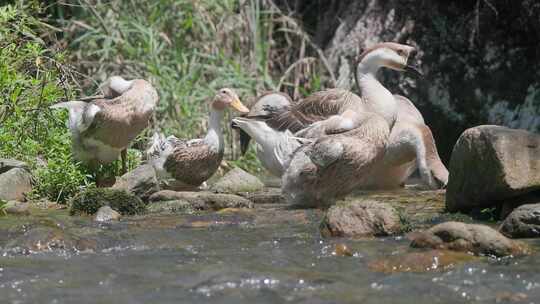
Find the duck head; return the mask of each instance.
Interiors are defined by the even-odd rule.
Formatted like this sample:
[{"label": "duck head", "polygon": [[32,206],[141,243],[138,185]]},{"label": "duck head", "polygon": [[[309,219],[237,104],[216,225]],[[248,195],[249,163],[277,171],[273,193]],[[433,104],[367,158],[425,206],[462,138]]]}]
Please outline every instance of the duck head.
[{"label": "duck head", "polygon": [[235,91],[231,89],[227,88],[221,88],[215,96],[212,102],[211,107],[216,110],[221,111],[225,110],[226,108],[231,107],[241,113],[248,113],[249,109],[244,105],[243,105]]},{"label": "duck head", "polygon": [[421,71],[414,65],[410,63],[411,60],[416,51],[414,47],[408,45],[390,42],[385,42],[374,45],[360,54],[357,61],[358,63],[358,73],[375,73],[380,67],[384,67],[399,71],[411,72],[416,75],[422,75]]}]

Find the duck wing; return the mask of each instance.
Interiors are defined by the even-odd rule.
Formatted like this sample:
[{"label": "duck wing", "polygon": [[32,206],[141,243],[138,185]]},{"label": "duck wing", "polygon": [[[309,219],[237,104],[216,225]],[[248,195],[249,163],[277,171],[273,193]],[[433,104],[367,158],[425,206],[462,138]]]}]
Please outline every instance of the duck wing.
[{"label": "duck wing", "polygon": [[356,103],[362,103],[362,99],[355,94],[349,91],[341,89],[330,89],[323,91],[317,92],[295,103],[288,107],[284,107],[280,109],[273,109],[269,108],[268,111],[272,113],[267,120],[268,125],[278,130],[283,130],[288,129],[294,133],[299,131],[318,121],[324,120],[334,115],[338,115]]},{"label": "duck wing", "polygon": [[173,152],[169,155],[165,161],[164,168],[177,180],[189,185],[198,186],[211,177],[217,170],[223,158],[223,151],[219,151],[212,148],[202,139],[196,139],[187,141],[177,140],[174,143]]},{"label": "duck wing", "polygon": [[113,99],[100,99],[91,103],[102,110],[97,112],[90,126],[82,135],[88,138],[92,138],[112,147],[120,149],[126,148],[147,126],[153,111],[153,107],[146,107],[146,99],[152,99],[157,100],[157,94],[153,88],[140,88],[136,87]]}]

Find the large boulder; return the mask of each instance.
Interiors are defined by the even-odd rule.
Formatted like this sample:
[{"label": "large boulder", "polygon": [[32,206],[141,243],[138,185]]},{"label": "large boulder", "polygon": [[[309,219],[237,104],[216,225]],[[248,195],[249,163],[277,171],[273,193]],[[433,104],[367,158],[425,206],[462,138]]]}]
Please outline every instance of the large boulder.
[{"label": "large boulder", "polygon": [[32,190],[32,177],[29,169],[26,163],[20,161],[7,159],[0,159],[0,200],[7,200],[5,201],[14,200],[21,201],[25,200],[25,194]]},{"label": "large boulder", "polygon": [[520,206],[509,214],[502,224],[500,230],[504,234],[513,238],[523,238],[540,237],[540,203],[538,204],[528,204]]},{"label": "large boulder", "polygon": [[189,191],[178,192],[170,190],[162,190],[152,195],[150,198],[151,203],[148,207],[148,211],[151,213],[158,213],[165,212],[169,213],[184,210],[219,210],[227,208],[253,208],[253,203],[243,197],[231,194],[223,194],[207,192],[187,192]]},{"label": "large boulder", "polygon": [[342,202],[331,207],[327,212],[321,224],[321,233],[325,236],[344,236],[361,237],[386,236],[396,234],[401,231],[401,223],[399,214],[394,208],[387,204],[372,200],[362,200],[364,201]]},{"label": "large boulder", "polygon": [[540,136],[523,130],[517,130],[499,126],[485,125],[468,129],[460,137],[454,147],[450,163],[449,181],[447,189],[446,206],[449,211],[468,211],[475,208],[482,208],[495,206],[509,199],[540,189]]},{"label": "large boulder", "polygon": [[411,234],[409,238],[412,238],[411,247],[422,248],[444,249],[458,251],[471,252],[477,255],[490,255],[499,257],[512,255],[517,256],[528,254],[529,248],[523,243],[509,239],[494,229],[488,226],[475,224],[469,224],[458,222],[446,222],[437,225],[423,232],[416,232]]},{"label": "large boulder", "polygon": [[126,190],[128,192],[141,198],[142,200],[147,201],[150,196],[154,193],[160,190],[159,182],[156,176],[154,168],[148,164],[144,164],[125,174],[117,180],[113,187],[113,188]]},{"label": "large boulder", "polygon": [[256,177],[248,173],[240,168],[234,168],[228,172],[215,183],[211,186],[210,190],[214,192],[221,193],[231,193],[254,192],[262,190],[264,188],[264,184]]},{"label": "large boulder", "polygon": [[132,215],[144,213],[146,209],[146,204],[138,197],[125,191],[126,190],[107,188],[90,188],[78,194],[70,200],[70,215],[94,215],[102,206],[109,206],[116,211],[123,215]]}]

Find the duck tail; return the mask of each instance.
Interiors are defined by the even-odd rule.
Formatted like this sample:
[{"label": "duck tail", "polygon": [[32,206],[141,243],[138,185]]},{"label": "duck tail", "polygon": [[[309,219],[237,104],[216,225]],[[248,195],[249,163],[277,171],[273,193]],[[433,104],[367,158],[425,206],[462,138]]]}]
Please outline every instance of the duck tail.
[{"label": "duck tail", "polygon": [[152,137],[149,143],[149,147],[146,151],[147,157],[147,159],[150,159],[158,157],[165,149],[166,144],[166,140],[165,136],[161,133],[157,132],[155,132]]},{"label": "duck tail", "polygon": [[80,101],[69,101],[55,104],[49,107],[52,109],[68,109],[69,113],[69,127],[72,132],[76,132],[80,133],[88,129],[92,123],[96,114],[100,111],[99,107],[93,104]]}]

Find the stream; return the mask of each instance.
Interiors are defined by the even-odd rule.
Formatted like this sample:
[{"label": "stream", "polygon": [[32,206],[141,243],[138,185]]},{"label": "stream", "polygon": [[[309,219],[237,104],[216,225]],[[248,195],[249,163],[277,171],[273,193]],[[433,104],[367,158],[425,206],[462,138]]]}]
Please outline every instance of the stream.
[{"label": "stream", "polygon": [[[94,222],[90,217],[69,217],[67,210],[34,210],[30,216],[7,216],[0,219],[0,297],[2,303],[413,303],[540,303],[540,262],[538,253],[527,257],[517,258],[459,257],[444,265],[424,250],[410,248],[406,236],[366,239],[322,238],[319,231],[319,224],[324,212],[317,210],[295,210],[277,204],[245,209],[234,209],[211,212],[126,217],[119,222],[102,224]],[[540,240],[525,240],[537,252],[540,248]]]}]

